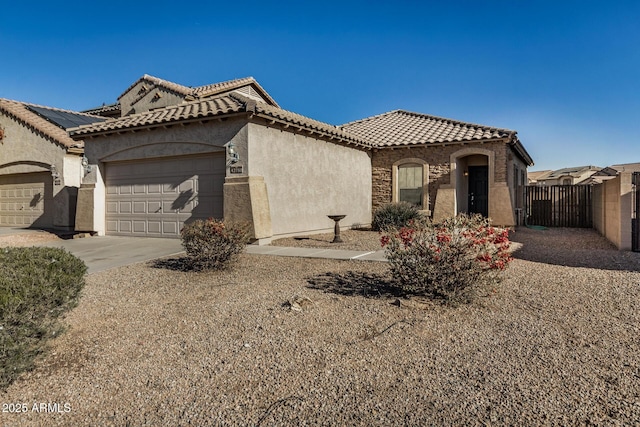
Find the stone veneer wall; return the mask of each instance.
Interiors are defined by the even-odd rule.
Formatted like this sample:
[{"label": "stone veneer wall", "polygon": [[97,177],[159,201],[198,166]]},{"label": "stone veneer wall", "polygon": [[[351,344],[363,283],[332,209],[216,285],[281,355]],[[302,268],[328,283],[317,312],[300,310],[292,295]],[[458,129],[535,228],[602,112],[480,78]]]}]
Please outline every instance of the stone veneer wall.
[{"label": "stone veneer wall", "polygon": [[[372,211],[385,204],[392,202],[392,165],[399,160],[412,157],[424,159],[429,165],[429,183],[428,187],[429,197],[429,204],[428,209],[433,213],[437,190],[441,185],[450,183],[450,155],[459,150],[468,147],[472,144],[455,144],[451,145],[415,146],[411,147],[386,148],[375,150],[372,156]],[[491,142],[489,143],[472,143],[478,147],[495,151],[495,182],[507,182],[507,155],[510,150],[504,142]]]}]

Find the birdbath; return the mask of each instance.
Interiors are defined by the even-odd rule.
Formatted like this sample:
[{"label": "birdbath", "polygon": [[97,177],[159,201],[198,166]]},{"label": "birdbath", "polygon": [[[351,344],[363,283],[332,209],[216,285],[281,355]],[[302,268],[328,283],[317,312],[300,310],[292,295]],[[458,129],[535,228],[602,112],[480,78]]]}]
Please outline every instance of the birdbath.
[{"label": "birdbath", "polygon": [[346,217],[346,215],[329,215],[327,216],[335,222],[334,231],[334,238],[332,242],[330,243],[341,243],[343,242],[341,238],[340,237],[340,232],[339,221]]}]

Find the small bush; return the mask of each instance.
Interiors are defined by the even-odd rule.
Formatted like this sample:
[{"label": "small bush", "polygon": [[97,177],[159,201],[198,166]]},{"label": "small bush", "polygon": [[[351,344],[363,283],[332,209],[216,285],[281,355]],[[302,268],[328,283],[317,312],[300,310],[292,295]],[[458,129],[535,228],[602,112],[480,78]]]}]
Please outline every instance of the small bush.
[{"label": "small bush", "polygon": [[56,321],[62,314],[76,305],[82,288],[85,284],[84,278],[87,268],[82,261],[63,249],[40,247],[0,248],[0,389],[4,389],[24,371],[30,369],[36,356],[42,352],[47,339],[59,332],[61,328]]},{"label": "small bush", "polygon": [[393,275],[405,292],[438,298],[454,304],[471,301],[479,288],[496,284],[500,278],[498,273],[506,268],[510,260],[508,230],[491,227],[489,220],[479,215],[460,215],[436,224],[419,227],[404,227],[383,235],[381,239]]},{"label": "small bush", "polygon": [[191,269],[196,270],[223,269],[230,266],[244,250],[249,238],[248,226],[241,224],[226,224],[222,221],[210,218],[206,220],[197,220],[184,226],[181,232],[182,245],[187,254]]},{"label": "small bush", "polygon": [[420,212],[416,206],[407,202],[399,202],[384,205],[375,211],[372,222],[372,229],[375,231],[385,231],[393,229],[397,229],[408,226],[411,221],[416,222],[424,220],[424,216]]}]

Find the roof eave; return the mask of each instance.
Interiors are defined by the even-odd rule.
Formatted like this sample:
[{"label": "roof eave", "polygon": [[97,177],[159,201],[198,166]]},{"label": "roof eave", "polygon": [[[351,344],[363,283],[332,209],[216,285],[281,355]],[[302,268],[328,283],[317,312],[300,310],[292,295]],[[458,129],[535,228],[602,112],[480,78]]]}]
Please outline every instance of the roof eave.
[{"label": "roof eave", "polygon": [[75,140],[80,140],[84,138],[90,138],[113,134],[118,134],[130,132],[136,132],[177,125],[183,125],[200,122],[237,117],[250,114],[245,111],[241,111],[237,112],[226,112],[218,114],[213,114],[200,117],[196,117],[185,119],[170,120],[165,122],[152,123],[138,126],[132,126],[88,132],[76,133],[83,130],[81,127],[69,129],[69,136]]},{"label": "roof eave", "polygon": [[311,135],[316,134],[327,139],[344,143],[348,145],[353,145],[370,150],[375,147],[353,136],[342,135],[337,132],[333,133],[325,129],[317,128],[310,126],[305,126],[302,124],[276,117],[267,113],[257,112],[251,116],[262,118],[271,124],[277,123],[290,130],[297,129],[303,130],[307,132]]},{"label": "roof eave", "polygon": [[524,160],[528,167],[533,166],[534,162],[532,158],[514,133],[512,136],[511,142],[512,146],[518,155]]},{"label": "roof eave", "polygon": [[478,143],[481,144],[497,142],[505,143],[509,142],[510,138],[506,138],[501,138],[476,139],[464,140],[457,140],[430,142],[415,143],[392,145],[374,145],[373,148],[380,149],[395,149],[415,147],[426,146],[436,146],[457,145],[461,145],[474,144]]}]

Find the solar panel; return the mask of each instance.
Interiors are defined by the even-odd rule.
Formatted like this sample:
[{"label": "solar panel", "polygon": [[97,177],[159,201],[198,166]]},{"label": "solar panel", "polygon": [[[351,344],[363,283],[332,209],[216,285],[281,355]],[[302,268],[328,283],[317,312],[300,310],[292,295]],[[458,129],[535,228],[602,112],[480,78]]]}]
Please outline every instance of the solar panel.
[{"label": "solar panel", "polygon": [[64,129],[71,128],[87,124],[91,124],[97,122],[101,122],[106,120],[106,118],[100,117],[92,117],[81,114],[34,106],[28,106],[28,108],[49,121]]}]

